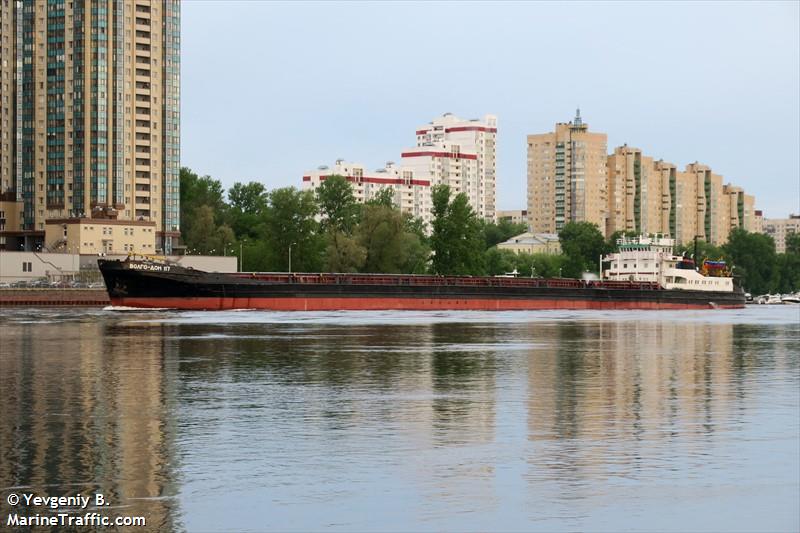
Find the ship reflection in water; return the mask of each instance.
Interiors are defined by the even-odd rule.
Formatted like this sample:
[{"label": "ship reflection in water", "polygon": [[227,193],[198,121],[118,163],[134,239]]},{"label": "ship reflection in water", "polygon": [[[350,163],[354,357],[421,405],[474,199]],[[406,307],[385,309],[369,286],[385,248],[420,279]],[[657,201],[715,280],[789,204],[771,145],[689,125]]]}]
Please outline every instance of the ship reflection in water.
[{"label": "ship reflection in water", "polygon": [[42,495],[104,494],[113,504],[111,515],[145,515],[148,530],[609,530],[797,530],[800,525],[800,329],[797,308],[757,308],[733,311],[698,312],[378,313],[212,313],[0,310],[0,514],[5,526],[8,493],[26,490]]}]

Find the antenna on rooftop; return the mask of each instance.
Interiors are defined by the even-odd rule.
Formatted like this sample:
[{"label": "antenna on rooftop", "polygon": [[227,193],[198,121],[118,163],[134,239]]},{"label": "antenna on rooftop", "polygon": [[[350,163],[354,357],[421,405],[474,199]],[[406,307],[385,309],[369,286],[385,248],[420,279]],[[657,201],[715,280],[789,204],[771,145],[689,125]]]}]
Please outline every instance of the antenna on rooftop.
[{"label": "antenna on rooftop", "polygon": [[576,115],[574,121],[574,125],[577,126],[581,126],[582,124],[582,120],[580,114],[580,110],[579,105],[576,110]]}]

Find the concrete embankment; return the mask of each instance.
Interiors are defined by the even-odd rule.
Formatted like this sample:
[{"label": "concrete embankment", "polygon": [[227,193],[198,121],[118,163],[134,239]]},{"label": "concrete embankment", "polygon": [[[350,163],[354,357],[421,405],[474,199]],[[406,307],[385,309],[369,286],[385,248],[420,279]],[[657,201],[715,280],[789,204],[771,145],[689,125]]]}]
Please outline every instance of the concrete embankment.
[{"label": "concrete embankment", "polygon": [[105,289],[69,289],[65,288],[53,289],[48,288],[32,289],[0,289],[0,308],[26,306],[30,307],[49,306],[106,306],[111,304]]}]

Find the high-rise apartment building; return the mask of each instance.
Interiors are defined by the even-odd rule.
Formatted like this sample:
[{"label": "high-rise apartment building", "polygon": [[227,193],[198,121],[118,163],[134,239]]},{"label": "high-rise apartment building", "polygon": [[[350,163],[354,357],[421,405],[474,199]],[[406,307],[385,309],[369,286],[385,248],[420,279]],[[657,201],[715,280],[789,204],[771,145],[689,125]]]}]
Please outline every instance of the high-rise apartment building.
[{"label": "high-rise apartment building", "polygon": [[[15,147],[14,124],[16,112],[16,60],[15,56],[16,44],[16,21],[14,16],[16,2],[1,0],[0,5],[0,166],[0,194],[13,188],[15,158]],[[0,196],[0,201],[9,200],[14,200],[13,195]]]},{"label": "high-rise apartment building", "polygon": [[[12,248],[54,247],[55,243],[45,243],[45,225],[49,219],[80,220],[92,217],[155,224],[157,249],[170,254],[179,236],[180,96],[180,0],[79,0],[3,1],[1,82],[3,87],[0,184],[4,210],[8,210],[11,199],[19,210],[13,229],[6,224],[4,237],[13,240]],[[7,138],[14,138],[12,147],[4,143]]]},{"label": "high-rise apartment building", "polygon": [[506,221],[512,224],[525,224],[527,227],[528,221],[528,215],[527,210],[498,210],[496,216],[497,222]]},{"label": "high-rise apartment building", "polygon": [[432,185],[447,184],[454,193],[464,193],[478,216],[489,221],[495,221],[496,203],[496,159],[497,117],[493,115],[486,115],[481,119],[462,119],[450,113],[446,113],[416,130],[416,147],[402,152],[402,166],[413,170],[417,178],[430,180]]},{"label": "high-rise apartment building", "polygon": [[639,234],[660,234],[672,236],[680,243],[692,241],[695,237],[717,245],[727,242],[731,229],[742,228],[752,232],[755,228],[754,199],[740,188],[732,185],[723,185],[721,176],[716,174],[706,165],[695,163],[687,165],[684,171],[678,171],[674,164],[646,156],[639,149],[625,145],[617,148],[608,157],[609,194],[609,217],[606,234],[623,231]]},{"label": "high-rise apartment building", "polygon": [[800,215],[790,214],[788,218],[782,219],[763,219],[763,233],[773,237],[775,244],[776,253],[786,253],[786,237],[795,234],[800,234]]},{"label": "high-rise apartment building", "polygon": [[324,181],[333,176],[343,176],[352,186],[354,196],[357,202],[363,203],[372,199],[381,191],[388,188],[392,190],[394,204],[404,213],[408,213],[430,224],[432,220],[431,182],[426,179],[416,179],[413,170],[395,165],[393,162],[387,162],[385,167],[371,172],[366,169],[362,164],[346,162],[338,159],[333,167],[322,166],[315,170],[306,173],[303,177],[303,190],[316,190]]},{"label": "high-rise apartment building", "polygon": [[443,184],[449,186],[453,194],[464,193],[477,216],[489,221],[495,221],[496,151],[497,117],[488,114],[482,119],[463,120],[450,113],[446,113],[416,131],[416,146],[401,152],[401,164],[387,163],[386,167],[372,172],[367,171],[363,165],[338,161],[332,169],[324,166],[303,175],[303,188],[313,190],[330,175],[343,175],[352,183],[357,201],[363,202],[368,200],[383,188],[390,187],[394,190],[395,204],[403,211],[423,219],[430,226],[432,219],[431,186]]},{"label": "high-rise apartment building", "polygon": [[537,233],[558,233],[567,222],[587,221],[596,224],[601,231],[605,231],[608,214],[608,196],[606,167],[607,134],[588,132],[588,124],[583,123],[579,109],[573,122],[556,124],[555,132],[527,136],[528,152],[527,164],[528,170],[528,214],[531,231]]},{"label": "high-rise apartment building", "polygon": [[644,154],[639,148],[622,145],[606,156],[606,134],[589,133],[578,112],[573,122],[557,124],[555,132],[528,136],[528,215],[532,231],[557,233],[565,223],[572,221],[591,221],[607,236],[619,231],[641,234],[659,234],[671,236],[679,243],[691,242],[695,237],[714,244],[724,244],[735,227],[755,232],[758,222],[754,210],[755,199],[736,186],[723,183],[723,178],[706,165],[695,162],[687,165],[682,172],[673,164]]},{"label": "high-rise apartment building", "polygon": [[[605,234],[610,235],[617,231],[634,232],[638,234],[662,233],[664,226],[664,209],[669,210],[668,193],[670,170],[674,171],[674,167],[670,168],[669,164],[654,161],[652,157],[645,156],[640,149],[625,145],[617,148],[607,158],[608,190],[608,216]],[[666,189],[667,199],[665,203],[664,194]]]}]

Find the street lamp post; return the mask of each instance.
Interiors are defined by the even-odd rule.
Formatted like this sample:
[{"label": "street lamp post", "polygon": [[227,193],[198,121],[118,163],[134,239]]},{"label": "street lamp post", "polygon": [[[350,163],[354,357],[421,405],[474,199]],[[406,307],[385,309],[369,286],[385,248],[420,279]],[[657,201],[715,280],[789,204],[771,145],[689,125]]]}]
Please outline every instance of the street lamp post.
[{"label": "street lamp post", "polygon": [[297,243],[293,243],[289,244],[288,255],[288,269],[289,273],[292,273],[291,256],[292,258],[292,246],[296,245]]},{"label": "street lamp post", "polygon": [[560,266],[559,271],[559,278],[563,277],[562,276],[562,269]]},{"label": "street lamp post", "polygon": [[243,244],[247,242],[248,242],[246,238],[242,239],[239,243],[239,271],[242,272],[243,270]]}]

